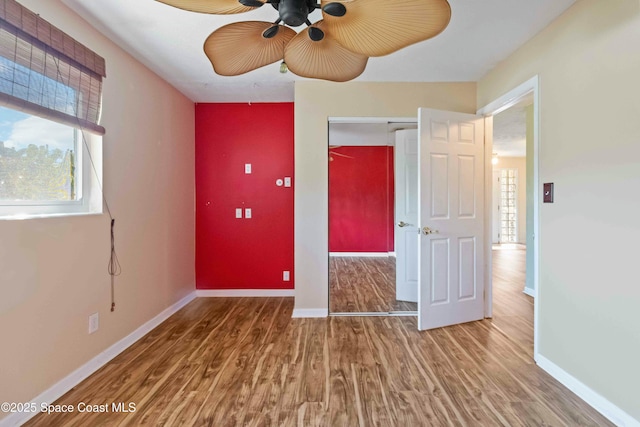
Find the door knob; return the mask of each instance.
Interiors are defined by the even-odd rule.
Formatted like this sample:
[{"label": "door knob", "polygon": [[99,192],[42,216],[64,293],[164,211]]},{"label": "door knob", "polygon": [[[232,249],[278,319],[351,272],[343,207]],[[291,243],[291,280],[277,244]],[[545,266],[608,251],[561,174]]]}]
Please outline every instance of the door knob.
[{"label": "door knob", "polygon": [[425,235],[433,234],[438,233],[438,230],[434,230],[429,228],[430,227],[423,227],[422,230]]},{"label": "door knob", "polygon": [[398,226],[402,228],[403,227],[411,226],[412,225],[404,222],[405,221],[400,221],[398,224]]}]

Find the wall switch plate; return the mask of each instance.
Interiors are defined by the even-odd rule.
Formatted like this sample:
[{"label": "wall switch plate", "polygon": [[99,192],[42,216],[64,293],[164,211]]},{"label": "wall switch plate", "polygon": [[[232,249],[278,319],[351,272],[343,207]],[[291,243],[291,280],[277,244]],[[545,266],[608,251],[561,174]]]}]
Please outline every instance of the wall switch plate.
[{"label": "wall switch plate", "polygon": [[543,202],[546,203],[554,203],[554,184],[552,183],[544,183],[543,186]]},{"label": "wall switch plate", "polygon": [[284,183],[285,187],[291,187],[291,177],[285,177],[284,179]]},{"label": "wall switch plate", "polygon": [[252,217],[252,209],[250,208],[246,208],[245,211],[245,218],[247,219],[251,219]]},{"label": "wall switch plate", "polygon": [[245,174],[251,174],[252,172],[252,165],[250,164],[245,164]]},{"label": "wall switch plate", "polygon": [[239,219],[243,218],[243,209],[241,208],[236,208],[235,211],[235,216],[238,220]]},{"label": "wall switch plate", "polygon": [[290,281],[290,271],[283,271],[283,281]]},{"label": "wall switch plate", "polygon": [[89,328],[88,330],[89,334],[93,334],[95,332],[99,329],[99,313],[95,313],[89,316]]}]

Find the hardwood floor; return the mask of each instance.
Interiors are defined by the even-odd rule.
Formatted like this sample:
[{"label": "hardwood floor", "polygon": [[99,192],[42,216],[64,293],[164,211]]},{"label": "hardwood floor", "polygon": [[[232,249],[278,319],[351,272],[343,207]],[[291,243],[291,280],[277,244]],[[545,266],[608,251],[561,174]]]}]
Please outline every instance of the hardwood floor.
[{"label": "hardwood floor", "polygon": [[346,312],[350,313],[362,312],[417,311],[417,303],[401,301],[396,301],[395,276],[396,265],[394,257],[330,257],[329,267],[330,285],[330,313]]},{"label": "hardwood floor", "polygon": [[534,364],[528,349],[495,327],[499,318],[425,332],[417,332],[415,317],[332,317],[324,319],[292,319],[293,298],[252,298],[230,299],[201,298],[194,301],[57,401],[56,404],[110,404],[114,402],[135,403],[136,412],[40,414],[26,425],[33,426],[375,426],[611,426],[605,419]]},{"label": "hardwood floor", "polygon": [[497,245],[492,252],[493,280],[493,317],[492,322],[493,326],[500,330],[525,349],[533,358],[534,299],[523,293],[525,283],[526,247],[522,245]]}]

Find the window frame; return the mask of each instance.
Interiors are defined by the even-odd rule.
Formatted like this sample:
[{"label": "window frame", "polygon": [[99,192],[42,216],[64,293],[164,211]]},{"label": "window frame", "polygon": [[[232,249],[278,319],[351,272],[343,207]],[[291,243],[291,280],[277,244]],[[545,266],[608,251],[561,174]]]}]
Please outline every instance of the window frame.
[{"label": "window frame", "polygon": [[74,128],[77,161],[75,169],[80,171],[79,177],[78,200],[60,201],[0,201],[0,220],[18,220],[22,219],[99,214],[103,213],[101,190],[99,183],[102,179],[102,137],[97,135],[82,131],[82,129]]}]

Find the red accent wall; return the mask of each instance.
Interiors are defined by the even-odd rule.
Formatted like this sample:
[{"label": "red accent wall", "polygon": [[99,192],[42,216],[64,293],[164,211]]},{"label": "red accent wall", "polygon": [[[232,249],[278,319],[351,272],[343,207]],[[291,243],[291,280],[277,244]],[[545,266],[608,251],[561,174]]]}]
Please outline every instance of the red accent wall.
[{"label": "red accent wall", "polygon": [[[293,187],[276,187],[276,180],[294,176],[294,107],[292,103],[265,103],[261,104],[196,104],[196,289],[293,289],[293,266],[294,224]],[[252,208],[252,219],[235,219],[235,208]],[[291,282],[283,282],[284,270],[290,271]],[[252,174],[245,174],[245,163],[252,163]]]},{"label": "red accent wall", "polygon": [[333,160],[329,162],[329,244],[330,252],[384,252],[393,251],[394,239],[394,170],[393,147],[381,146],[346,146],[330,149],[330,156]]}]

